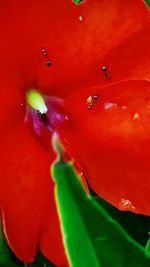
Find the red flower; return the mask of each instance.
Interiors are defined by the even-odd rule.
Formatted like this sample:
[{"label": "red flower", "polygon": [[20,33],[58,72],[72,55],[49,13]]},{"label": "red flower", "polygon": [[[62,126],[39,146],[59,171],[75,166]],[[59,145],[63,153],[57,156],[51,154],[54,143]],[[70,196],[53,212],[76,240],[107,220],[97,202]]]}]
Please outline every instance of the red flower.
[{"label": "red flower", "polygon": [[[133,123],[129,124],[128,111],[123,116],[118,107],[114,107],[110,113],[103,109],[102,104],[111,100],[118,105],[124,103],[130,105],[129,112],[139,112],[139,107],[144,113],[144,120],[146,120],[145,102],[148,98],[149,88],[148,82],[122,82],[123,80],[140,79],[149,79],[149,40],[148,9],[142,0],[127,1],[123,0],[104,1],[92,0],[83,1],[81,5],[76,5],[70,0],[44,1],[40,0],[36,1],[32,0],[23,2],[16,0],[9,0],[2,3],[0,19],[1,29],[0,58],[1,92],[0,127],[1,170],[0,205],[6,237],[11,247],[18,257],[26,262],[32,261],[36,252],[37,245],[39,245],[43,253],[53,262],[59,266],[67,266],[67,261],[65,257],[53,195],[53,183],[49,176],[49,167],[54,157],[49,144],[51,135],[38,113],[29,107],[26,102],[26,95],[29,89],[36,88],[50,97],[45,97],[45,101],[49,102],[49,118],[52,128],[65,135],[69,145],[66,145],[86,174],[94,189],[115,205],[116,200],[121,194],[119,190],[124,189],[120,185],[119,178],[123,179],[124,165],[120,160],[127,159],[126,163],[130,162],[131,156],[135,158],[135,152],[140,150],[140,157],[134,162],[134,166],[139,163],[140,172],[135,180],[137,185],[143,174],[142,170],[146,167],[145,176],[149,171],[147,165],[148,159],[144,162],[139,159],[148,154],[147,136],[145,128],[137,123],[136,130],[132,130]],[[60,123],[64,118],[57,115],[63,116],[59,103],[58,97],[66,100],[66,108],[68,109],[69,121],[60,129]],[[86,103],[87,98],[97,92],[99,99]],[[138,142],[138,147],[133,146],[133,155],[130,155],[128,147],[134,142]],[[103,89],[102,85],[121,81],[121,84],[107,86]],[[128,173],[122,186],[129,187]],[[135,101],[131,101],[133,94],[129,89],[135,90]],[[134,183],[132,182],[130,193],[132,197]],[[88,110],[87,104],[93,105],[92,110]],[[96,123],[100,118],[103,118],[101,125]],[[145,212],[145,203],[139,210]],[[115,180],[110,180],[113,174],[117,175]],[[135,188],[138,192],[141,183]],[[124,144],[125,137],[129,142]],[[121,125],[126,122],[128,127]],[[107,67],[101,71],[103,65]],[[138,105],[139,95],[141,100]],[[138,206],[138,201],[133,204]]]}]

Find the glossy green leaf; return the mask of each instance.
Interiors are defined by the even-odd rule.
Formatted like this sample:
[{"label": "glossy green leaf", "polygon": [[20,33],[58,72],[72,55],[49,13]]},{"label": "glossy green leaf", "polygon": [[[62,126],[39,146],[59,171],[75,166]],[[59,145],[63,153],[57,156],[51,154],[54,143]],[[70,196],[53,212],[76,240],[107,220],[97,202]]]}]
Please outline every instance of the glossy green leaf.
[{"label": "glossy green leaf", "polygon": [[150,253],[150,237],[146,245],[145,249],[147,253]]},{"label": "glossy green leaf", "polygon": [[74,0],[72,1],[76,4],[78,4],[84,0]]},{"label": "glossy green leaf", "polygon": [[150,6],[150,0],[145,0],[145,1],[148,6],[149,8]]},{"label": "glossy green leaf", "polygon": [[73,169],[72,164],[63,160],[59,154],[59,158],[52,167],[52,175],[56,184],[55,189],[56,202],[57,204],[62,230],[65,248],[71,267],[125,267],[146,267],[150,266],[150,259],[146,254],[144,248],[131,238],[123,228],[114,220],[105,211],[93,198],[86,194],[82,186],[81,185],[77,176]]},{"label": "glossy green leaf", "polygon": [[111,217],[121,224],[122,227],[127,231],[130,236],[143,246],[145,247],[149,237],[149,235],[148,233],[150,229],[150,218],[149,216],[145,216],[140,214],[136,214],[129,211],[121,211],[116,208],[106,201],[94,193],[90,187],[90,192],[92,196],[97,202],[100,205],[111,215]]}]

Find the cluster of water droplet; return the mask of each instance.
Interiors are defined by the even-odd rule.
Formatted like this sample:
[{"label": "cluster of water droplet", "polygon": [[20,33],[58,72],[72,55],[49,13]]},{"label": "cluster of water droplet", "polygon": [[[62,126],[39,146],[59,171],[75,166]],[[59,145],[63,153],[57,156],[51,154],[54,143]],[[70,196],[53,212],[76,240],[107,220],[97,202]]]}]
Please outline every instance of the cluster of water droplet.
[{"label": "cluster of water droplet", "polygon": [[42,48],[41,51],[46,60],[45,63],[48,67],[51,67],[52,63],[49,58],[47,50],[44,48]]}]

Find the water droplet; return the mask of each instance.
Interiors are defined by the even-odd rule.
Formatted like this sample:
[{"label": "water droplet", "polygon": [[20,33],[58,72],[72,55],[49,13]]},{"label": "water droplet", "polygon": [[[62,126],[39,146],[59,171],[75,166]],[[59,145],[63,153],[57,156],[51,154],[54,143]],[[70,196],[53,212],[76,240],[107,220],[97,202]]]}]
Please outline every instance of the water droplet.
[{"label": "water droplet", "polygon": [[45,62],[48,67],[50,67],[52,64],[50,60],[48,59],[47,58],[46,62]]},{"label": "water droplet", "polygon": [[121,109],[126,110],[128,108],[125,106],[121,106]]},{"label": "water droplet", "polygon": [[94,100],[93,102],[93,98],[90,94],[90,96],[88,96],[87,101],[86,99],[88,106],[89,107],[87,108],[92,109],[93,104]]},{"label": "water droplet", "polygon": [[107,68],[104,64],[101,68],[102,71],[105,72],[107,71]]},{"label": "water droplet", "polygon": [[81,16],[79,16],[79,21],[83,22],[81,21],[83,21],[83,17]]},{"label": "water droplet", "polygon": [[69,119],[68,115],[65,115],[65,120],[69,120]]},{"label": "water droplet", "polygon": [[96,100],[100,97],[98,95],[94,95],[93,98],[95,100]]},{"label": "water droplet", "polygon": [[122,198],[119,203],[119,209],[123,211],[134,211],[135,209],[135,208],[130,200],[124,199]]},{"label": "water droplet", "polygon": [[47,56],[47,52],[45,48],[42,48],[41,51],[44,56]]},{"label": "water droplet", "polygon": [[111,80],[111,77],[109,73],[105,73],[104,78],[107,80]]},{"label": "water droplet", "polygon": [[138,120],[140,117],[139,113],[135,113],[133,117],[134,120]]},{"label": "water droplet", "polygon": [[104,107],[106,110],[112,108],[113,107],[117,107],[117,104],[112,102],[106,102],[105,104],[104,102]]},{"label": "water droplet", "polygon": [[108,69],[106,65],[103,65],[101,68],[101,69],[104,74],[104,78],[107,80],[111,80],[111,76]]}]

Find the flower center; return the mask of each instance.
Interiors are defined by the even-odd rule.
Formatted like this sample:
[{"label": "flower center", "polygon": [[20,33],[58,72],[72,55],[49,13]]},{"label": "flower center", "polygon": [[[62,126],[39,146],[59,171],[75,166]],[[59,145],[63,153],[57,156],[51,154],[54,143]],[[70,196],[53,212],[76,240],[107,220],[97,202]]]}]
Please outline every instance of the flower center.
[{"label": "flower center", "polygon": [[38,91],[35,89],[30,89],[26,94],[26,100],[27,104],[25,122],[29,124],[32,128],[34,132],[44,143],[48,144],[51,136],[52,131],[53,132],[57,132],[63,121],[66,120],[66,115],[64,111],[63,104],[64,106],[64,100],[53,96],[49,96],[43,95]]}]

